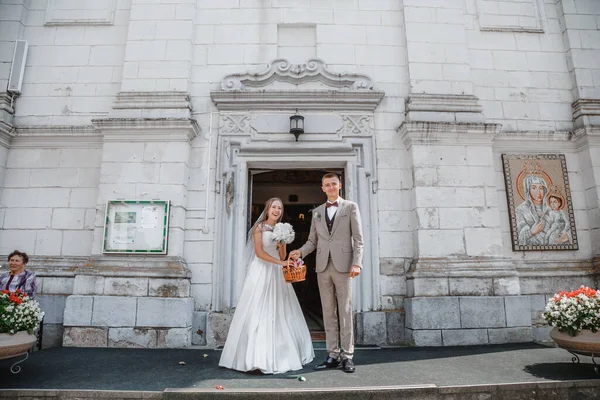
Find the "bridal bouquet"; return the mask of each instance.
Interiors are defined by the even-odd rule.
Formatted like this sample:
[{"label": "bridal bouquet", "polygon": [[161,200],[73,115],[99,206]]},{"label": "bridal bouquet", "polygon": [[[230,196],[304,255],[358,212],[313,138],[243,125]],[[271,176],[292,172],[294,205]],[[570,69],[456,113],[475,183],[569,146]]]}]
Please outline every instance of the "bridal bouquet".
[{"label": "bridal bouquet", "polygon": [[559,331],[566,332],[573,337],[582,330],[587,329],[595,332],[600,329],[600,292],[584,286],[582,286],[578,289],[570,292],[561,292],[555,295],[547,304],[543,316],[549,325],[558,327]]},{"label": "bridal bouquet", "polygon": [[277,223],[273,229],[273,240],[287,244],[292,243],[295,237],[295,233],[291,224],[287,223]]},{"label": "bridal bouquet", "polygon": [[38,302],[34,300],[21,290],[17,289],[16,291],[12,292],[5,290],[0,291],[0,333],[7,333],[14,334],[20,331],[27,331],[31,334],[38,327],[44,316],[44,312],[40,308]]}]

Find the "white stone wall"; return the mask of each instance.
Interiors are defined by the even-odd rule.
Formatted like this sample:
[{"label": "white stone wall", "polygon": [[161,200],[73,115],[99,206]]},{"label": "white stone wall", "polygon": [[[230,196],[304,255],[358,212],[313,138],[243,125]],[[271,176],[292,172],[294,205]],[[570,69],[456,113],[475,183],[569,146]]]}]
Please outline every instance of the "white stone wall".
[{"label": "white stone wall", "polygon": [[[467,34],[469,50],[469,61],[471,68],[475,95],[480,99],[487,122],[500,123],[504,131],[568,130],[572,129],[571,104],[574,99],[571,92],[572,86],[562,36],[558,2],[554,1],[523,0],[516,3],[512,2],[481,0],[467,0]],[[510,16],[510,9],[523,11],[518,7],[525,8],[541,21],[541,28],[537,31],[533,25],[524,21],[515,21],[515,15]],[[499,27],[494,31],[485,31],[486,24]],[[485,23],[482,27],[481,16],[482,11],[485,15]],[[539,11],[532,11],[535,4],[539,6]],[[526,28],[518,27],[519,23]]]},{"label": "white stone wall", "polygon": [[[401,343],[403,335],[390,336],[391,326],[400,326],[406,296],[456,296],[446,303],[462,304],[462,296],[490,296],[485,305],[495,305],[497,295],[544,295],[550,288],[568,286],[581,279],[600,250],[599,182],[597,128],[586,135],[574,128],[599,122],[596,99],[600,98],[600,2],[593,0],[122,0],[85,0],[77,1],[14,0],[0,4],[0,93],[6,85],[14,39],[25,39],[30,43],[22,95],[15,101],[14,120],[8,107],[1,104],[0,134],[9,147],[0,147],[0,254],[18,248],[36,256],[75,257],[101,256],[104,203],[111,198],[168,198],[172,201],[169,256],[182,257],[191,271],[190,291],[195,301],[195,326],[202,326],[213,306],[218,247],[216,206],[225,188],[224,176],[216,175],[222,156],[217,150],[221,119],[210,96],[225,75],[254,71],[280,57],[299,64],[315,57],[325,60],[329,71],[365,74],[375,80],[374,89],[386,92],[374,115],[376,170],[373,177],[377,208],[379,271],[380,313],[362,316],[360,337],[371,338],[378,332],[367,327],[388,323],[388,340]],[[512,252],[501,153],[566,153],[580,249],[562,252]],[[530,275],[516,277],[426,277],[418,284],[407,282],[407,270],[414,259],[438,259],[437,267],[451,265],[450,261],[477,259],[499,261],[494,268],[515,269]],[[505,300],[505,325],[431,327],[414,318],[409,325],[416,343],[460,343],[461,329],[477,329],[466,342],[476,343],[492,329],[501,328],[499,341],[515,327],[525,327],[516,336],[534,334],[525,319],[516,324],[507,321],[516,314]],[[125,333],[119,329],[139,325],[114,323],[112,333],[100,327],[102,340],[118,342]],[[592,99],[584,118],[573,121],[573,102]],[[166,118],[188,119],[190,115],[201,126],[198,137],[194,126],[170,125]],[[335,117],[338,112],[318,110],[313,119]],[[557,265],[562,267],[563,279],[552,276]],[[296,89],[293,85],[278,82],[272,87]],[[410,129],[397,131],[404,122],[411,122]],[[422,131],[417,125],[426,120],[429,125]],[[436,336],[422,342],[417,335]],[[274,112],[263,118],[278,119]]]},{"label": "white stone wall", "polygon": [[2,2],[0,5],[0,70],[0,91],[3,92],[7,86],[14,50],[14,40],[21,39],[24,31],[27,15],[27,7],[29,2],[25,1],[16,0],[9,3]]},{"label": "white stone wall", "polygon": [[190,69],[194,31],[194,17],[196,0],[181,0],[166,2],[150,2],[142,0],[132,0],[132,6],[128,29],[121,90],[125,92],[134,91],[187,91]]},{"label": "white stone wall", "polygon": [[559,1],[559,20],[562,31],[563,40],[566,45],[567,60],[572,82],[576,83],[573,87],[574,98],[600,99],[600,65],[598,61],[600,57],[600,3],[592,0]]},{"label": "white stone wall", "polygon": [[[28,41],[29,49],[24,78],[23,91],[19,99],[19,106],[16,110],[15,124],[22,125],[90,125],[90,119],[107,114],[120,87],[123,71],[124,46],[129,18],[130,1],[115,1],[114,17],[111,25],[93,25],[86,18],[104,18],[107,14],[107,7],[112,2],[85,0],[82,8],[87,7],[83,12],[54,10],[54,19],[49,19],[48,1],[30,1],[26,17],[26,25],[21,38]],[[57,6],[69,6],[63,1],[56,1]]]},{"label": "white stone wall", "polygon": [[24,148],[11,148],[8,155],[3,191],[0,200],[0,206],[3,210],[4,216],[0,231],[0,253],[7,254],[15,248],[32,255],[49,256],[89,256],[91,253],[98,187],[101,150],[97,148]]},{"label": "white stone wall", "polygon": [[[264,65],[279,57],[286,57],[292,62],[305,63],[309,57],[325,59],[331,71],[365,73],[375,80],[375,89],[385,90],[386,96],[376,112],[377,138],[377,158],[380,166],[378,192],[385,234],[379,237],[380,254],[398,270],[404,268],[404,257],[409,257],[412,251],[412,232],[404,223],[410,218],[411,205],[409,191],[412,179],[410,168],[406,163],[406,151],[395,130],[403,120],[404,98],[408,92],[408,76],[402,7],[400,2],[391,0],[381,1],[360,0],[328,1],[305,0],[283,1],[216,1],[204,0],[198,2],[190,86],[194,115],[205,133],[209,130],[209,115],[203,110],[215,110],[208,91],[218,89],[222,78],[228,74],[256,70],[260,64]],[[212,155],[207,156],[208,139],[202,135],[192,142],[188,206],[187,214],[185,256],[192,273],[192,290],[198,308],[207,309],[210,304],[214,239],[214,197],[211,192],[207,202],[205,190],[206,178],[206,163],[211,159],[210,190],[215,184],[214,171],[216,140],[212,141]],[[402,295],[406,292],[402,282],[383,275],[382,280],[387,307],[396,308],[399,300],[392,297]],[[208,233],[203,233],[206,204],[209,210]],[[218,129],[218,117],[213,115],[213,140]]]}]

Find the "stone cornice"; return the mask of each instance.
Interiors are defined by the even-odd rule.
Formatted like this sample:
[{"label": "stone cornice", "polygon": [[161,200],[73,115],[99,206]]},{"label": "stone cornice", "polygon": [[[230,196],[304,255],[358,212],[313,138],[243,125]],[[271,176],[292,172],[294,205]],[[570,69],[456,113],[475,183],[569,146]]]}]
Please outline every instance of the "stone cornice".
[{"label": "stone cornice", "polygon": [[14,137],[14,128],[9,124],[5,122],[0,120],[0,146],[2,146],[7,148],[9,147],[13,137]]},{"label": "stone cornice", "polygon": [[295,109],[304,110],[358,111],[373,112],[379,104],[385,94],[383,91],[351,91],[317,90],[296,91],[292,90],[272,90],[268,91],[211,91],[211,98],[219,111],[278,110],[288,110],[292,114]]},{"label": "stone cornice", "polygon": [[589,147],[600,147],[600,126],[586,126],[576,130],[573,134],[573,139],[576,144],[578,149]]},{"label": "stone cornice", "polygon": [[255,72],[239,73],[226,76],[221,83],[221,90],[226,91],[245,91],[254,88],[262,88],[269,85],[274,81],[285,82],[295,85],[300,85],[309,82],[317,81],[335,90],[373,90],[373,80],[368,76],[361,74],[338,73],[330,71],[324,61],[317,59],[310,59],[304,64],[293,64],[284,59],[277,59],[269,63],[263,71]]},{"label": "stone cornice", "polygon": [[191,118],[191,112],[192,108],[189,95],[185,92],[181,91],[155,91],[151,92],[120,92],[114,102],[108,118],[131,119],[182,119]]},{"label": "stone cornice", "polygon": [[600,125],[600,99],[595,99],[579,99],[572,103],[572,114],[575,128],[579,128],[589,126]]},{"label": "stone cornice", "polygon": [[515,260],[514,263],[520,277],[558,276],[570,276],[593,275],[598,274],[599,272],[600,265],[595,265],[596,262],[593,258],[588,260]]},{"label": "stone cornice", "polygon": [[14,129],[12,123],[14,109],[12,105],[13,97],[9,93],[5,92],[0,92],[0,146],[9,147],[11,140],[14,135]]},{"label": "stone cornice", "polygon": [[572,103],[572,107],[573,119],[577,119],[581,116],[587,116],[589,115],[600,116],[600,99],[579,99]]},{"label": "stone cornice", "polygon": [[0,92],[0,112],[4,111],[5,112],[12,115],[14,114],[14,109],[12,105],[12,95],[6,92]]},{"label": "stone cornice", "polygon": [[578,146],[573,140],[573,133],[566,131],[501,131],[494,137],[494,148],[500,151],[523,151],[530,144],[535,143],[535,151],[555,152],[568,150],[575,151]]},{"label": "stone cornice", "polygon": [[10,148],[92,148],[99,147],[102,142],[101,135],[91,126],[32,126],[16,127],[15,134],[10,144]]},{"label": "stone cornice", "polygon": [[516,276],[517,272],[514,267],[513,261],[507,258],[499,257],[474,257],[470,258],[421,258],[414,260],[407,274],[407,279],[424,278],[437,278],[452,277],[456,278],[463,277],[476,277],[480,278],[489,277],[501,277]]},{"label": "stone cornice", "polygon": [[185,261],[181,257],[158,256],[147,257],[124,255],[120,257],[106,256],[78,257],[40,256],[31,256],[28,265],[39,277],[73,277],[77,275],[93,275],[127,277],[185,278],[189,278],[191,274]]},{"label": "stone cornice", "polygon": [[118,142],[143,142],[184,141],[189,142],[200,133],[200,128],[195,120],[187,118],[172,118],[158,119],[150,118],[146,119],[130,118],[107,118],[91,120],[95,128],[100,131],[105,141]]},{"label": "stone cornice", "polygon": [[472,145],[491,145],[495,135],[499,132],[501,125],[497,124],[473,123],[433,122],[420,122],[405,122],[400,126],[398,130],[407,149],[414,145],[441,145],[448,146],[455,145],[459,146]]},{"label": "stone cornice", "polygon": [[406,112],[408,113],[413,111],[463,113],[482,113],[482,107],[478,102],[478,97],[471,95],[435,94],[427,94],[411,94],[406,100]]},{"label": "stone cornice", "polygon": [[115,103],[113,105],[113,109],[191,109],[189,95],[185,92],[156,91],[158,92],[120,92],[117,96]]}]

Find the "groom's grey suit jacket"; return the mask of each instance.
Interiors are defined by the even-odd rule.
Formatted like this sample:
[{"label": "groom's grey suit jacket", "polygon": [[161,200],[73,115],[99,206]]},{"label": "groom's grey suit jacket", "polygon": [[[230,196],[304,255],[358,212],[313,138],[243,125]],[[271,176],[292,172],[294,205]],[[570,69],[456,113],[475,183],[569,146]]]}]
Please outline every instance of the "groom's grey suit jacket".
[{"label": "groom's grey suit jacket", "polygon": [[328,229],[326,219],[326,202],[314,209],[312,219],[309,237],[307,241],[300,249],[303,258],[316,249],[316,272],[322,272],[326,269],[330,255],[336,270],[344,273],[350,271],[352,265],[356,265],[362,268],[363,249],[364,245],[360,215],[357,203],[339,198],[338,203],[338,208],[335,214],[331,234]]}]

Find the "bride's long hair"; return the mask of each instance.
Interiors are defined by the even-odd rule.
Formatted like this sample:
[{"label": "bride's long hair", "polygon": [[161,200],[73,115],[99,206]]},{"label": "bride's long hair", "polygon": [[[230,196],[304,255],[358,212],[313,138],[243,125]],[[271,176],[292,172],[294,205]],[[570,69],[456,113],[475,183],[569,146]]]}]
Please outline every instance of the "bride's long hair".
[{"label": "bride's long hair", "polygon": [[273,197],[266,201],[265,205],[263,210],[247,234],[247,241],[243,261],[245,266],[248,267],[251,262],[253,261],[256,254],[254,244],[254,233],[257,228],[262,230],[263,224],[265,222],[268,220],[268,212],[272,205],[275,201],[279,201],[282,207],[280,215],[276,222],[281,222],[284,212],[283,201],[277,197]]}]

